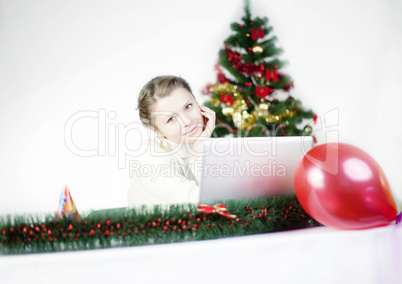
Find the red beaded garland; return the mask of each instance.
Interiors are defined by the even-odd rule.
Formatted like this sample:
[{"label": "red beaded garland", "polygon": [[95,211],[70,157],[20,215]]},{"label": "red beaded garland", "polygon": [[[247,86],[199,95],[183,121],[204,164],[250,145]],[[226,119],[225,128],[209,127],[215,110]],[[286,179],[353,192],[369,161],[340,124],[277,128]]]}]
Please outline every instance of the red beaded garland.
[{"label": "red beaded garland", "polygon": [[[136,234],[141,233],[145,235],[149,238],[155,232],[162,232],[167,234],[174,232],[190,231],[195,232],[199,229],[209,230],[211,228],[216,228],[213,230],[224,230],[232,228],[234,226],[242,226],[240,227],[252,226],[262,221],[271,222],[269,218],[259,221],[263,216],[267,216],[268,208],[264,206],[253,207],[245,205],[244,213],[239,212],[241,218],[225,221],[212,222],[208,220],[218,221],[220,217],[210,215],[204,216],[199,213],[194,214],[190,212],[177,217],[177,222],[175,217],[166,220],[162,217],[157,217],[157,221],[148,220],[135,226],[126,219],[121,223],[117,223],[113,225],[109,218],[98,223],[93,223],[87,228],[88,222],[84,222],[74,226],[69,222],[64,225],[58,223],[27,225],[18,225],[7,229],[1,228],[0,233],[7,235],[9,230],[12,239],[9,244],[16,244],[20,242],[31,242],[34,237],[37,242],[43,243],[47,241],[52,242],[56,241],[68,242],[79,241],[84,235],[83,241],[85,241],[85,236],[110,237],[116,233],[119,236],[125,236],[132,233]],[[274,217],[273,222],[281,222],[294,220],[290,211],[301,212],[296,201],[294,206],[287,205],[281,208],[276,215],[282,216],[282,220],[280,217]],[[127,224],[130,228],[135,227],[134,232],[127,230]],[[22,233],[28,234],[28,238],[23,237]],[[274,208],[268,210],[274,214]],[[306,218],[306,214],[302,214],[302,218]],[[102,224],[107,224],[102,229]],[[122,228],[123,231],[118,230]],[[199,223],[205,221],[205,223]]]}]

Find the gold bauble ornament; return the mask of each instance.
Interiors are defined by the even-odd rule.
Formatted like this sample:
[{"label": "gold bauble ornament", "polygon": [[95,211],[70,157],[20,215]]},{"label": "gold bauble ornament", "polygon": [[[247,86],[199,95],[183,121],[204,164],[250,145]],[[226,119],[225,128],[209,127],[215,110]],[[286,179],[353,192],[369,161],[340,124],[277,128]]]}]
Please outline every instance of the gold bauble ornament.
[{"label": "gold bauble ornament", "polygon": [[267,111],[268,109],[268,104],[264,103],[260,103],[258,106],[258,109],[261,111]]},{"label": "gold bauble ornament", "polygon": [[222,109],[222,113],[226,116],[230,116],[232,115],[234,110],[233,109],[232,107],[228,106],[223,108]]},{"label": "gold bauble ornament", "polygon": [[257,115],[263,117],[265,120],[269,115],[269,111],[268,113],[269,105],[266,103],[259,103],[257,107]]},{"label": "gold bauble ornament", "polygon": [[256,44],[253,45],[252,50],[256,55],[257,55],[261,54],[264,50],[261,44],[256,43]]},{"label": "gold bauble ornament", "polygon": [[302,134],[306,135],[310,135],[312,132],[312,127],[308,125],[308,127],[307,125],[304,129],[304,133]]}]

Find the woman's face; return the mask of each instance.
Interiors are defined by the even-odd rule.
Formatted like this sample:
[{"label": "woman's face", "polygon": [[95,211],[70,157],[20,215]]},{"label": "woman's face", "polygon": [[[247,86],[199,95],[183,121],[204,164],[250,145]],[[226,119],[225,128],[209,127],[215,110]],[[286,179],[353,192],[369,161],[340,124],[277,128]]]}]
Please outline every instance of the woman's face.
[{"label": "woman's face", "polygon": [[204,118],[201,114],[200,107],[190,92],[184,88],[177,88],[167,97],[159,99],[151,108],[151,114],[155,127],[153,129],[160,137],[164,137],[176,144],[183,144],[194,143],[195,141],[203,131],[204,122]]}]

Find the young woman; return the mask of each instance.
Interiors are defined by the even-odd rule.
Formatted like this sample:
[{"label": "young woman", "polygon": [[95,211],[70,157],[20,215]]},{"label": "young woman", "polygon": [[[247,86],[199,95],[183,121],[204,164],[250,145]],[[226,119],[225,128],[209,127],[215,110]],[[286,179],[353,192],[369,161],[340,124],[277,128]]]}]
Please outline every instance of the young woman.
[{"label": "young woman", "polygon": [[185,203],[197,203],[199,198],[199,187],[202,170],[201,159],[203,139],[209,138],[215,127],[215,112],[204,106],[200,106],[197,102],[188,83],[183,78],[172,76],[161,76],[153,79],[144,86],[140,92],[138,100],[138,106],[140,119],[144,126],[152,130],[149,139],[143,142],[148,146],[146,152],[130,161],[130,186],[128,196],[128,207],[138,207],[144,205],[161,205]]}]

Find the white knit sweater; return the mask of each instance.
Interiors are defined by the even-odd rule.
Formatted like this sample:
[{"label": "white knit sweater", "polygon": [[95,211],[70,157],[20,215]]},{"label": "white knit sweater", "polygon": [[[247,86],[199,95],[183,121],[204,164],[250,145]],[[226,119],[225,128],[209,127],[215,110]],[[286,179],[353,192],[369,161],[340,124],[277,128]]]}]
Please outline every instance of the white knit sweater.
[{"label": "white knit sweater", "polygon": [[130,158],[130,186],[128,194],[128,207],[139,207],[143,205],[150,207],[154,205],[163,205],[189,203],[198,203],[199,199],[199,187],[202,171],[202,159],[200,154],[195,153],[191,145],[187,144],[181,145],[168,141],[168,146],[165,150],[160,147],[160,138],[155,135],[151,135],[144,143],[147,147],[142,148],[141,155]]}]

